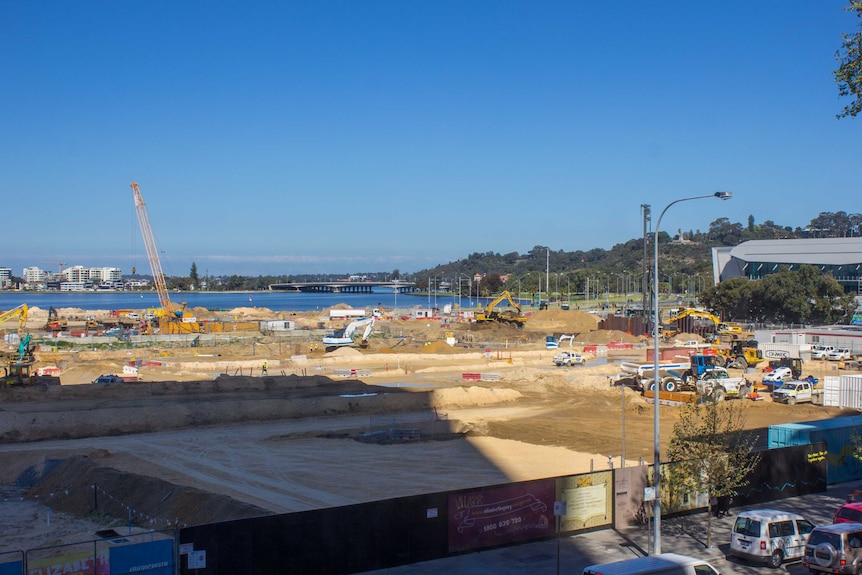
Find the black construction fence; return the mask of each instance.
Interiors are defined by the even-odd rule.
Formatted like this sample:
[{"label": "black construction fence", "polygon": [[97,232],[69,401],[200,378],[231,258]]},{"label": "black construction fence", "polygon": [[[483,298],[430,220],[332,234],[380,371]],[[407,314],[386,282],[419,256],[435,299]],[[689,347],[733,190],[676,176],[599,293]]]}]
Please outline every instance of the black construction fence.
[{"label": "black construction fence", "polygon": [[[386,568],[503,546],[554,538],[558,532],[567,535],[645,521],[651,506],[642,499],[651,474],[649,465],[562,477],[429,494],[183,528],[179,534],[179,573],[205,575],[227,574],[262,575],[306,574],[341,575]],[[826,444],[809,444],[759,452],[762,460],[746,486],[734,500],[734,505],[746,505],[826,490]],[[707,507],[702,493],[662,512],[670,516]],[[662,501],[677,501],[681,498],[663,495]]]}]

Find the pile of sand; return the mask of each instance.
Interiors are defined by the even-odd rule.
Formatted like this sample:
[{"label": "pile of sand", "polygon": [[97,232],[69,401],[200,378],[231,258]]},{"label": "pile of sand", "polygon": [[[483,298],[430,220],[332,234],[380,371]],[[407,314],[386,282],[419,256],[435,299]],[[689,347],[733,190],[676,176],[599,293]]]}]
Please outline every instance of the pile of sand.
[{"label": "pile of sand", "polygon": [[363,355],[361,351],[352,347],[348,346],[341,346],[330,352],[327,352],[327,356],[332,357],[343,357],[358,356]]},{"label": "pile of sand", "polygon": [[451,353],[460,353],[461,350],[450,345],[442,340],[436,340],[438,341],[428,342],[423,345],[421,349],[422,353],[444,354]]}]

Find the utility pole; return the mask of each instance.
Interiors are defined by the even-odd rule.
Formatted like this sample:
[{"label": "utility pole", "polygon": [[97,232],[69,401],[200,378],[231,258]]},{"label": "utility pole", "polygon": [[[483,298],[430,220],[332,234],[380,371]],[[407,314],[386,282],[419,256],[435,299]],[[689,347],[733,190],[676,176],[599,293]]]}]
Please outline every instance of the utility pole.
[{"label": "utility pole", "polygon": [[641,204],[641,208],[643,216],[643,258],[642,305],[643,315],[644,319],[652,317],[651,308],[650,304],[652,300],[649,296],[649,287],[652,283],[646,280],[650,269],[648,255],[648,239],[649,225],[651,222],[651,208],[649,204]]}]

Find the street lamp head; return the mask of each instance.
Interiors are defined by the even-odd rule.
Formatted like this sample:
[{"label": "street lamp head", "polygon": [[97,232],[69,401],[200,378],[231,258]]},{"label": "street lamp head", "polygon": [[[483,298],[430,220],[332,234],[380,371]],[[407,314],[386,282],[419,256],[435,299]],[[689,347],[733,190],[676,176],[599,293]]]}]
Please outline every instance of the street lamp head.
[{"label": "street lamp head", "polygon": [[722,200],[726,200],[731,198],[733,194],[729,191],[720,191],[714,193],[714,196]]}]

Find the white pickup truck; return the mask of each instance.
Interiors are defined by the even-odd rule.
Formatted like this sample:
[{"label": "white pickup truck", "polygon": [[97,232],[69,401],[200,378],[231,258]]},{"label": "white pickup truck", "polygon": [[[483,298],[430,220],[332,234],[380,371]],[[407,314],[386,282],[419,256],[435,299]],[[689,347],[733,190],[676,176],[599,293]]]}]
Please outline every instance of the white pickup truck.
[{"label": "white pickup truck", "polygon": [[582,366],[586,364],[586,357],[578,353],[566,351],[564,351],[554,356],[553,360],[555,365],[560,366]]},{"label": "white pickup truck", "polygon": [[814,392],[812,384],[808,381],[788,381],[783,384],[772,392],[771,396],[773,402],[784,403],[791,405],[804,402],[813,402],[814,396]]},{"label": "white pickup truck", "polygon": [[725,368],[717,367],[705,371],[696,383],[697,394],[705,396],[710,396],[719,401],[729,397],[745,398],[750,394],[753,388],[752,384],[744,377],[735,378],[730,376]]},{"label": "white pickup truck", "polygon": [[852,359],[852,354],[848,348],[836,348],[825,355],[825,358],[828,361],[843,361]]},{"label": "white pickup truck", "polygon": [[819,359],[821,360],[826,359],[827,355],[835,349],[834,346],[814,345],[811,349],[811,359]]}]

